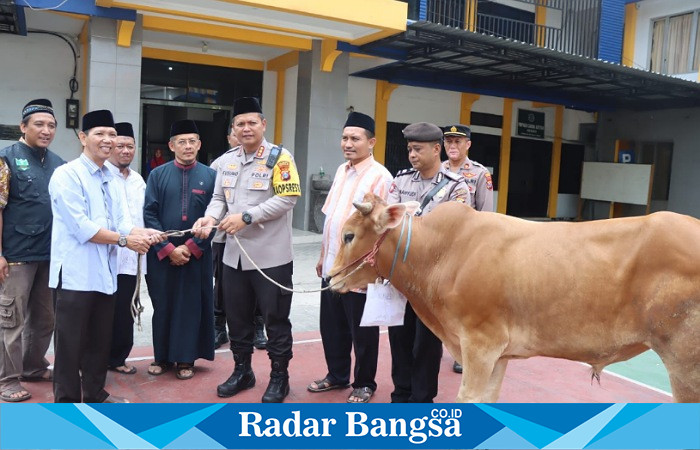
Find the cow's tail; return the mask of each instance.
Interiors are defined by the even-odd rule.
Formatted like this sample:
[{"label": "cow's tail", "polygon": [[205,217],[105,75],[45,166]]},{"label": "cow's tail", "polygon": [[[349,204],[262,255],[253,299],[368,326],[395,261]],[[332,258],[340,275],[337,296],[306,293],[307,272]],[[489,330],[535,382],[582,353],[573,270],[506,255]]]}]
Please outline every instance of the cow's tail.
[{"label": "cow's tail", "polygon": [[600,379],[601,369],[598,368],[594,366],[591,366],[591,384],[593,384],[593,382],[594,378],[597,382],[600,387]]}]

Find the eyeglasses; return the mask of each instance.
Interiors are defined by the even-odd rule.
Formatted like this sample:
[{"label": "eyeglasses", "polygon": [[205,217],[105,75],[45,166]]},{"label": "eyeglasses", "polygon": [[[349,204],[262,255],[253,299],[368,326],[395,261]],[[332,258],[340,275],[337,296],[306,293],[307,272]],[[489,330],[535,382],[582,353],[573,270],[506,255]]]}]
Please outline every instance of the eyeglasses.
[{"label": "eyeglasses", "polygon": [[188,143],[193,146],[198,142],[198,139],[192,138],[188,140],[182,139],[175,141],[175,144],[179,146],[183,146],[187,144]]},{"label": "eyeglasses", "polygon": [[116,145],[116,149],[121,150],[126,149],[130,150],[134,150],[135,148],[135,146],[133,145]]}]

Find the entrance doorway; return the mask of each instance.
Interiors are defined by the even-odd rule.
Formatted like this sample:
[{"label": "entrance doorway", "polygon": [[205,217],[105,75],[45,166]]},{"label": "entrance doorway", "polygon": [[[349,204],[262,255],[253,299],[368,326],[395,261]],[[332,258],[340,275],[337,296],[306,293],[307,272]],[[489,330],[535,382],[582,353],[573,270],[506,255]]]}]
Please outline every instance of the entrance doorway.
[{"label": "entrance doorway", "polygon": [[217,106],[210,105],[188,104],[180,102],[143,101],[142,122],[142,155],[141,168],[143,174],[147,174],[152,170],[151,161],[158,149],[166,161],[173,159],[173,154],[168,145],[170,129],[170,125],[175,121],[187,119],[194,120],[200,133],[201,147],[197,158],[199,162],[209,165],[216,158],[228,150],[229,146],[226,138],[230,121],[230,111]]},{"label": "entrance doorway", "polygon": [[552,142],[518,138],[511,138],[511,150],[509,183],[507,207],[507,214],[519,217],[545,217],[547,213],[552,153]]}]

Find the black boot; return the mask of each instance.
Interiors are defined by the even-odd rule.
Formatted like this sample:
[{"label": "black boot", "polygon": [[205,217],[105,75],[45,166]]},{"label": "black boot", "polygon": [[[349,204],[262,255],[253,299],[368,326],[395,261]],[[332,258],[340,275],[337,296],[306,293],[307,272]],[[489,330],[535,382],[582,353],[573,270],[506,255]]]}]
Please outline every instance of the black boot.
[{"label": "black boot", "polygon": [[256,315],[254,320],[255,326],[254,342],[253,344],[256,349],[266,349],[267,339],[266,334],[265,336],[264,320],[262,316],[258,316]]},{"label": "black boot", "polygon": [[289,393],[289,383],[288,364],[289,360],[285,359],[273,359],[271,365],[272,369],[270,375],[270,382],[262,398],[262,403],[281,403]]},{"label": "black boot", "polygon": [[233,373],[225,382],[217,387],[217,395],[220,397],[230,397],[240,392],[240,391],[254,387],[256,380],[251,365],[251,354],[234,354],[235,366]]}]

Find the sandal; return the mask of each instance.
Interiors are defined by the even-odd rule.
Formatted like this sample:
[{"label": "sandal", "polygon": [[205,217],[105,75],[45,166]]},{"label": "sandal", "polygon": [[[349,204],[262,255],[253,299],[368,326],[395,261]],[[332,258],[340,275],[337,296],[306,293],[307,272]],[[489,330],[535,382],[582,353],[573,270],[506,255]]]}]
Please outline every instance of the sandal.
[{"label": "sandal", "polygon": [[[343,384],[339,383],[333,383],[326,377],[321,380],[316,380],[311,384],[307,385],[307,390],[315,393],[320,392],[324,392],[336,389],[341,389],[346,388],[350,385],[347,383]],[[313,386],[315,383],[316,387]]]},{"label": "sandal", "polygon": [[[354,388],[347,400],[348,403],[368,403],[373,395],[374,391],[369,387],[363,387],[359,388]],[[351,400],[353,397],[360,400]]]},{"label": "sandal", "polygon": [[153,362],[148,366],[147,372],[151,375],[155,376],[159,376],[168,371],[172,367],[172,363],[166,362]]},{"label": "sandal", "polygon": [[[0,399],[6,402],[21,402],[30,399],[33,395],[28,391],[21,387],[13,389],[8,389],[4,391],[0,392]],[[19,393],[24,393],[18,396],[14,395]]]},{"label": "sandal", "polygon": [[137,371],[136,367],[124,364],[119,366],[113,367],[109,367],[109,370],[112,371],[122,374],[128,375],[135,374]]},{"label": "sandal", "polygon": [[47,368],[41,375],[37,376],[20,376],[19,379],[20,381],[37,382],[53,382],[53,370]]},{"label": "sandal", "polygon": [[181,380],[185,380],[190,379],[195,376],[195,369],[193,364],[185,363],[178,363],[177,366],[176,377]]}]

